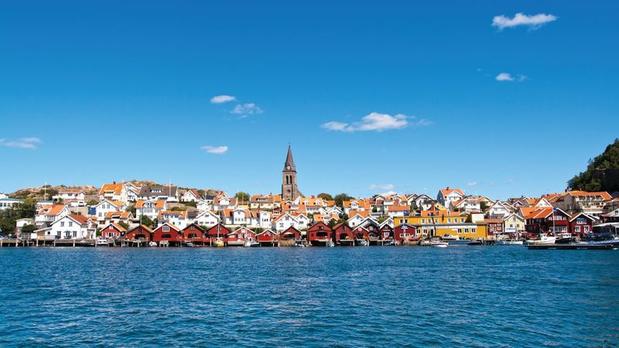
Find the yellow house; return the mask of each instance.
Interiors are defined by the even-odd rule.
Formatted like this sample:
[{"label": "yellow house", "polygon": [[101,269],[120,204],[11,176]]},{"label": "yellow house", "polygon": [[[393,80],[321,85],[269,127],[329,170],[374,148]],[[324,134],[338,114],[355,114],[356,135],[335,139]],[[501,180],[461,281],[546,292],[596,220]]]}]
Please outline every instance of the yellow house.
[{"label": "yellow house", "polygon": [[397,226],[403,224],[407,224],[416,227],[421,234],[426,237],[433,237],[456,236],[462,239],[486,239],[488,234],[488,228],[486,224],[482,223],[473,223],[467,222],[467,216],[460,213],[441,210],[436,210],[432,211],[424,211],[418,216],[394,217],[394,224]]}]

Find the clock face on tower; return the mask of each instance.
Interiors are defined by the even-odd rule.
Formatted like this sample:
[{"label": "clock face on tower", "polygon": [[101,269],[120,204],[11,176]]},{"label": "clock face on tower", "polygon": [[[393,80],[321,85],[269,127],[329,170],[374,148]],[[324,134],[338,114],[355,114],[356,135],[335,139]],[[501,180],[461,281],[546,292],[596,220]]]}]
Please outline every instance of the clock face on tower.
[{"label": "clock face on tower", "polygon": [[288,166],[286,168],[287,170],[291,170],[289,169],[292,167]]}]

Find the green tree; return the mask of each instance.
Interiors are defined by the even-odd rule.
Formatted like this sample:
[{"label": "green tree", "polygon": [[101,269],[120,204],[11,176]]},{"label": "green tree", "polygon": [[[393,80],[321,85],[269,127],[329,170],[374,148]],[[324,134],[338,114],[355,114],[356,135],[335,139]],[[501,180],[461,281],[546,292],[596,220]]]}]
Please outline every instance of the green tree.
[{"label": "green tree", "polygon": [[324,200],[334,200],[332,196],[333,195],[331,195],[327,193],[321,193],[316,196]]},{"label": "green tree", "polygon": [[150,228],[153,228],[155,224],[155,222],[147,216],[143,215],[142,215],[140,219],[140,224],[144,225]]},{"label": "green tree", "polygon": [[336,205],[340,207],[343,207],[343,202],[349,200],[354,199],[354,197],[352,197],[345,193],[339,193],[341,194],[337,194],[334,198]]},{"label": "green tree", "polygon": [[248,193],[244,192],[237,192],[235,195],[235,197],[238,201],[243,202],[249,202],[250,198],[250,196]]},{"label": "green tree", "polygon": [[593,159],[589,161],[588,165],[585,171],[578,174],[568,181],[567,189],[572,190],[599,191],[605,191],[614,192],[619,191],[619,139],[616,139],[613,143],[607,146],[604,152]]},{"label": "green tree", "polygon": [[21,232],[23,234],[28,234],[32,233],[36,230],[36,226],[31,224],[30,224],[22,227]]}]

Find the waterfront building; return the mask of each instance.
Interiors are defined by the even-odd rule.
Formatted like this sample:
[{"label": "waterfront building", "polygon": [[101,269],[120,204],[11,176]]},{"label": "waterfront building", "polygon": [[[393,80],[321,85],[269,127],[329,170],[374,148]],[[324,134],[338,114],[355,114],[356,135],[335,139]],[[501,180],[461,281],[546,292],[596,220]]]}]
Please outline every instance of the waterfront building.
[{"label": "waterfront building", "polygon": [[394,228],[394,239],[398,245],[402,244],[403,242],[408,241],[418,240],[421,236],[417,234],[417,227],[404,223],[399,225]]},{"label": "waterfront building", "polygon": [[63,217],[54,222],[45,232],[45,240],[64,239],[80,240],[87,239],[94,239],[96,235],[96,228],[93,223],[92,225],[86,216],[74,214],[70,214]]},{"label": "waterfront building", "polygon": [[261,246],[273,246],[277,243],[277,239],[278,235],[276,233],[269,229],[268,229],[261,232],[256,235],[256,240],[260,245]]},{"label": "waterfront building", "polygon": [[196,244],[203,245],[205,242],[204,229],[200,225],[195,223],[191,223],[182,230],[183,238],[185,242],[190,242]]},{"label": "waterfront building", "polygon": [[329,226],[322,222],[318,222],[309,227],[307,231],[307,239],[310,244],[315,245],[325,245],[333,240],[333,231]]},{"label": "waterfront building", "polygon": [[457,236],[462,239],[485,239],[488,237],[487,232],[487,225],[482,222],[477,223],[467,222],[467,215],[456,212],[452,212],[445,210],[432,209],[434,210],[422,211],[419,215],[399,218],[394,219],[396,227],[403,224],[416,227],[417,231],[424,237],[442,237],[447,235],[452,236]]},{"label": "waterfront building", "polygon": [[334,240],[337,245],[353,245],[355,240],[353,230],[348,224],[344,223],[339,223],[332,228],[333,232]]},{"label": "waterfront building", "polygon": [[120,239],[124,241],[134,242],[136,241],[141,242],[145,242],[147,243],[151,241],[153,232],[150,228],[144,225],[139,225],[129,231]]},{"label": "waterfront building", "polygon": [[152,241],[156,242],[160,246],[179,246],[183,241],[183,237],[181,233],[181,229],[169,223],[165,223],[153,231]]},{"label": "waterfront building", "polygon": [[109,239],[115,239],[119,238],[124,235],[127,231],[124,227],[116,223],[109,223],[108,225],[101,229],[100,234],[102,238]]}]

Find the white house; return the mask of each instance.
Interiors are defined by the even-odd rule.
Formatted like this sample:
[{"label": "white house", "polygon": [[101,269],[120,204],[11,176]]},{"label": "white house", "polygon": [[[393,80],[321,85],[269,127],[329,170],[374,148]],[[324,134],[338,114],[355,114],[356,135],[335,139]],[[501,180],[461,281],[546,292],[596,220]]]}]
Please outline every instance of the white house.
[{"label": "white house", "polygon": [[123,204],[119,201],[112,201],[108,199],[102,199],[94,208],[96,217],[98,221],[105,221],[106,214],[112,212],[118,212],[122,210]]},{"label": "white house", "polygon": [[465,196],[463,191],[458,188],[453,188],[447,187],[440,190],[437,195],[437,201],[445,207],[450,207],[451,203],[457,201],[461,200]]},{"label": "white house", "polygon": [[456,201],[451,201],[449,209],[454,210],[458,210],[464,212],[473,213],[477,213],[481,212],[481,205],[480,200],[476,198],[469,197]]},{"label": "white house", "polygon": [[69,209],[63,204],[41,204],[37,210],[37,214],[35,216],[35,225],[39,227],[46,227],[50,225],[56,221],[69,214]]},{"label": "white house", "polygon": [[219,216],[210,211],[203,211],[205,212],[201,212],[194,220],[194,224],[195,223],[200,226],[205,226],[209,228],[214,226],[218,224],[220,220]]},{"label": "white house", "polygon": [[51,198],[55,201],[61,201],[65,204],[78,207],[81,206],[85,206],[85,191],[78,189],[67,188],[59,190],[57,194]]},{"label": "white house", "polygon": [[511,209],[509,205],[505,203],[498,200],[495,202],[489,207],[487,212],[487,216],[492,217],[502,218],[510,214],[515,210]]},{"label": "white house", "polygon": [[158,225],[161,226],[166,223],[171,225],[179,229],[183,229],[193,222],[187,218],[187,211],[161,211],[158,215]]},{"label": "white house", "polygon": [[54,222],[45,232],[45,240],[62,239],[73,239],[77,240],[88,239],[94,239],[96,235],[96,228],[90,224],[87,218],[82,215],[70,214]]},{"label": "white house", "polygon": [[99,191],[99,200],[107,199],[111,201],[117,201],[126,202],[127,200],[126,188],[122,183],[118,183],[114,182],[115,183],[104,184]]},{"label": "white house", "polygon": [[272,222],[271,213],[268,211],[259,210],[261,211],[250,211],[251,219],[249,225],[250,227],[255,228],[270,229],[272,226]]},{"label": "white house", "polygon": [[0,210],[5,210],[13,208],[23,203],[23,201],[18,199],[7,198],[3,198],[1,199],[0,200]]},{"label": "white house", "polygon": [[350,217],[347,221],[348,226],[354,229],[356,227],[360,225],[365,219],[364,217],[359,214],[355,214],[354,216]]},{"label": "white house", "polygon": [[412,200],[410,202],[411,205],[416,207],[417,210],[429,210],[434,206],[435,200],[425,194],[422,194],[417,196]]},{"label": "white house", "polygon": [[274,223],[276,232],[281,233],[291,227],[296,227],[298,223],[297,219],[290,214],[289,213],[285,213],[275,220]]},{"label": "white house", "polygon": [[152,220],[156,219],[160,211],[167,210],[167,204],[166,200],[161,200],[152,200],[148,201],[138,200],[135,205],[136,211],[136,217],[139,221],[143,215]]},{"label": "white house", "polygon": [[202,198],[200,194],[197,190],[193,189],[191,189],[184,192],[181,197],[181,202],[198,202],[203,199]]}]

